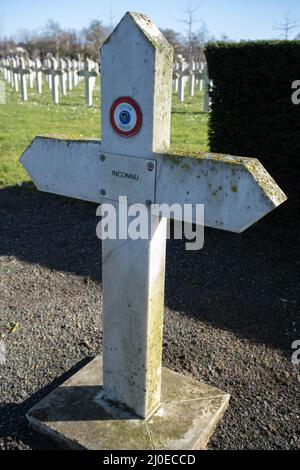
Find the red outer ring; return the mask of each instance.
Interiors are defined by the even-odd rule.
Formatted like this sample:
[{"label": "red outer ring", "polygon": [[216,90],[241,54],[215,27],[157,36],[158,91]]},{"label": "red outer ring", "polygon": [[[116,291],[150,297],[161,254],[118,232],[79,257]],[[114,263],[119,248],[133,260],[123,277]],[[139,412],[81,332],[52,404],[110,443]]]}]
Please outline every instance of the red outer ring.
[{"label": "red outer ring", "polygon": [[[110,122],[112,127],[117,134],[123,137],[128,138],[135,136],[140,130],[142,125],[143,118],[141,109],[137,102],[133,99],[130,97],[119,97],[112,105],[110,111]],[[118,106],[125,102],[131,105],[135,110],[137,117],[137,121],[135,126],[132,130],[127,132],[125,131],[120,130],[117,126],[114,120],[114,113],[117,107]]]}]

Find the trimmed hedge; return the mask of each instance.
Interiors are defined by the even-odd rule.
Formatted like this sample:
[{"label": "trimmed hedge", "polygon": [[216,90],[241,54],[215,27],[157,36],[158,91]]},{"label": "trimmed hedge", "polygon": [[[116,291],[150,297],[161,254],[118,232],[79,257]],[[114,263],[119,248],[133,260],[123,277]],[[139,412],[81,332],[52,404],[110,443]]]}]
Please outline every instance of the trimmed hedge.
[{"label": "trimmed hedge", "polygon": [[211,92],[212,106],[209,121],[209,139],[211,151],[258,158],[273,176],[279,177],[286,187],[292,173],[295,180],[295,169],[298,181],[300,170],[300,105],[294,105],[291,99],[293,91],[292,84],[295,80],[300,80],[300,41],[251,41],[238,43],[225,43],[221,42],[208,44],[206,48],[206,55],[210,78],[215,83]]}]

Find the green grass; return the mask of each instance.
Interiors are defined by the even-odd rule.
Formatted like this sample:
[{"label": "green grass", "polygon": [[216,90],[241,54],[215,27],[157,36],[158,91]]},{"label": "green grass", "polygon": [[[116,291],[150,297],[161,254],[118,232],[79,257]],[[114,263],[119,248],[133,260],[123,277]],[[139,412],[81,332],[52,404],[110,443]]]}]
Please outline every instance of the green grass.
[{"label": "green grass", "polygon": [[[35,90],[28,90],[28,102],[22,102],[19,93],[15,93],[9,85],[5,83],[6,93],[6,104],[0,104],[0,186],[13,185],[19,182],[28,181],[29,177],[19,163],[19,157],[36,135],[61,133],[81,137],[100,138],[100,98],[99,83],[97,83],[94,94],[94,105],[91,109],[84,106],[84,86],[83,82],[66,97],[62,98],[59,105],[53,105],[50,92],[44,81],[44,87],[42,96],[38,96]],[[207,151],[207,114],[203,113],[203,95],[196,93],[195,98],[187,98],[183,104],[178,101],[176,94],[173,95],[171,145],[173,149],[195,151]]]}]

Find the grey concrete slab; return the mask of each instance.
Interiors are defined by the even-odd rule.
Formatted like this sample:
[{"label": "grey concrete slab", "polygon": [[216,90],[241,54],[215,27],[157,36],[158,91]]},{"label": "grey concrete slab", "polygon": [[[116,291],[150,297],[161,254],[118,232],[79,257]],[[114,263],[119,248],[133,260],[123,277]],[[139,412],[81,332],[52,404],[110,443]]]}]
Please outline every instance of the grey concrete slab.
[{"label": "grey concrete slab", "polygon": [[201,383],[166,369],[162,370],[162,404],[148,420],[141,419],[132,414],[109,403],[103,399],[103,374],[102,357],[99,356],[92,361],[32,408],[26,416],[33,427],[55,439],[65,448],[97,450],[180,450],[205,449],[210,437],[227,408],[229,401],[229,395],[215,388]]}]

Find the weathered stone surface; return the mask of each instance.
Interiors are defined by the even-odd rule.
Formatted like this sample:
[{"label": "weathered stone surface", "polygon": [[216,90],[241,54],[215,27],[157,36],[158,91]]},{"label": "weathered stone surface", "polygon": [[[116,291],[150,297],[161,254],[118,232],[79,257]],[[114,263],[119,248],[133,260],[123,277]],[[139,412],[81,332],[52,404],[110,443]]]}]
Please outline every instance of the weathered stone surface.
[{"label": "weathered stone surface", "polygon": [[[237,233],[242,232],[280,205],[287,199],[282,191],[258,160],[254,159],[207,153],[170,153],[163,154],[152,154],[151,159],[156,161],[156,179],[155,204],[205,204],[205,226]],[[101,141],[78,140],[61,136],[45,136],[35,138],[30,147],[26,150],[21,158],[21,162],[39,190],[95,202],[103,202],[99,189],[99,180],[102,167],[99,161],[99,156],[103,151]],[[126,168],[126,157],[124,157],[124,168]],[[111,155],[106,153],[107,159]]]},{"label": "weathered stone surface", "polygon": [[[101,100],[102,150],[111,153],[148,158],[152,152],[164,151],[169,147],[170,137],[172,81],[173,49],[153,22],[141,14],[129,12],[123,17],[121,21],[104,43],[101,49]],[[132,97],[140,106],[143,116],[143,124],[140,132],[131,139],[125,139],[117,134],[111,126],[109,117],[112,103],[119,97]]]},{"label": "weathered stone surface", "polygon": [[[166,238],[167,226],[166,219],[149,215],[151,222],[152,233],[148,240],[102,240],[103,328],[104,388],[109,399],[120,405],[124,404],[136,414],[142,418],[148,418],[158,406],[160,402],[164,299],[165,273]],[[113,285],[114,293],[110,292]]]},{"label": "weathered stone surface", "polygon": [[30,410],[27,416],[31,425],[59,441],[66,448],[98,450],[165,450],[175,449],[180,450],[204,449],[217,424],[222,417],[229,403],[229,395],[219,390],[173,372],[163,368],[162,379],[162,404],[154,414],[147,420],[140,419],[124,410],[119,409],[103,400],[103,388],[102,357],[97,357]]}]

